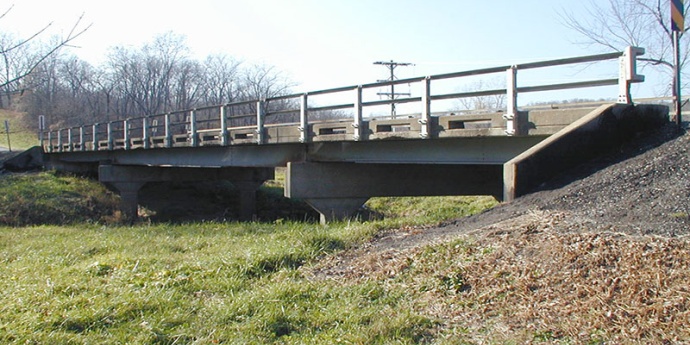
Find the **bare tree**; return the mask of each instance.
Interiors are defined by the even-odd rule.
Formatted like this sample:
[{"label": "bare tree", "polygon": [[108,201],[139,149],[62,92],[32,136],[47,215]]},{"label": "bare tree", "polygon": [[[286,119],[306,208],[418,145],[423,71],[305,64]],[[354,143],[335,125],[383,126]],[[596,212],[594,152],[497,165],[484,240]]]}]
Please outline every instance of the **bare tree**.
[{"label": "bare tree", "polygon": [[[203,63],[190,58],[182,36],[166,33],[139,48],[116,47],[112,49],[107,63],[98,69],[75,57],[54,54],[47,58],[26,77],[25,85],[30,85],[30,91],[21,98],[20,107],[29,114],[45,114],[50,116],[49,121],[55,126],[73,126],[89,123],[171,112],[177,117],[174,121],[182,121],[185,113],[175,111],[247,100],[263,99],[290,93],[290,82],[271,66],[256,66],[249,69],[242,69],[239,62],[225,56],[213,56],[206,59]],[[256,103],[250,102],[244,106],[231,106],[229,116],[255,114]],[[269,112],[298,107],[285,99],[264,104]],[[217,114],[198,112],[196,117],[211,116],[215,119]],[[278,120],[281,115],[272,116],[270,120]],[[255,116],[238,118],[255,120]]]},{"label": "bare tree", "polygon": [[[457,101],[456,106],[459,111],[484,112],[493,111],[506,108],[506,94],[504,93],[494,95],[478,96],[459,98]],[[489,79],[490,80],[479,79],[464,89],[464,91],[469,92],[479,91],[493,89],[505,89],[505,80],[499,78]]]},{"label": "bare tree", "polygon": [[204,87],[204,102],[207,104],[220,104],[233,102],[238,100],[240,96],[239,93],[239,70],[241,63],[225,55],[212,55],[207,57],[204,63],[205,74]]},{"label": "bare tree", "polygon": [[[580,34],[584,40],[577,43],[612,51],[621,51],[627,46],[638,46],[646,49],[646,54],[638,60],[662,73],[667,80],[664,92],[668,93],[671,89],[673,84],[673,41],[670,26],[670,1],[666,0],[589,0],[585,5],[586,11],[583,17],[576,16],[571,12],[562,11],[561,15],[564,24],[569,28]],[[682,35],[681,71],[686,64],[690,53],[690,46],[687,38]]]},{"label": "bare tree", "polygon": [[[41,44],[38,40],[41,36],[45,34],[52,23],[49,23],[28,37],[23,38],[15,37],[12,33],[0,32],[0,91],[5,98],[0,97],[0,107],[11,101],[11,94],[24,91],[21,81],[30,74],[42,63],[58,52],[61,49],[68,46],[74,40],[88,30],[89,26],[83,27],[82,25],[83,13],[64,37],[56,37],[52,42]],[[0,15],[0,20],[6,17],[12,11],[12,6]]]}]

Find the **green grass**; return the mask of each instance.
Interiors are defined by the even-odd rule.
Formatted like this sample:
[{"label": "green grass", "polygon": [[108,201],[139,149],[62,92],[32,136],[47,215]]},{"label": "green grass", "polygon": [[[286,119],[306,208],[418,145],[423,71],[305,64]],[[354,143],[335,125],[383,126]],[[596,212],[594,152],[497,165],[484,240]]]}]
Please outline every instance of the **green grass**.
[{"label": "green grass", "polygon": [[[133,226],[108,225],[109,208],[100,219],[84,220],[79,214],[95,214],[93,208],[112,204],[117,201],[96,182],[50,173],[5,176],[0,183],[0,215],[22,225],[21,219],[31,219],[31,223],[50,222],[58,217],[74,219],[61,226],[0,227],[0,344],[242,344],[414,344],[432,341],[438,321],[417,312],[415,297],[403,285],[391,285],[379,279],[345,284],[336,281],[311,279],[304,275],[303,266],[316,262],[325,255],[343,250],[370,239],[381,230],[396,226],[435,223],[494,205],[490,198],[373,198],[366,206],[384,219],[360,219],[321,226],[315,222],[302,222],[286,219],[269,222],[238,223],[205,222],[190,224],[141,224]],[[266,191],[265,199],[278,196]]]},{"label": "green grass", "polygon": [[347,287],[326,281],[311,281],[303,278],[298,268],[328,252],[347,247],[370,236],[373,231],[366,225],[339,224],[327,227],[306,223],[272,224],[229,224],[208,223],[192,226],[170,226],[107,227],[94,225],[60,227],[0,228],[0,343],[139,343],[143,344],[236,343],[415,343],[427,338],[434,322],[412,312],[411,302],[402,289],[388,289],[374,282]]}]

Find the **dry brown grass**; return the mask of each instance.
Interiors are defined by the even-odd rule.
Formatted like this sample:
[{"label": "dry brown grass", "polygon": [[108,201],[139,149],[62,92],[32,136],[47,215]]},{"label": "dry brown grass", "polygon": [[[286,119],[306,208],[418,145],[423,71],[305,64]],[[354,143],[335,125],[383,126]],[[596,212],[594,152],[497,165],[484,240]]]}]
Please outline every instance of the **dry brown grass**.
[{"label": "dry brown grass", "polygon": [[558,226],[567,214],[540,211],[477,230],[445,243],[399,251],[393,250],[360,252],[350,260],[332,258],[317,270],[318,276],[352,283],[373,279],[390,286],[403,287],[416,295],[419,312],[440,319],[443,325],[439,335],[450,343],[532,343],[536,342],[588,344],[607,343],[636,344],[672,344],[690,342],[690,245],[686,238],[635,237],[617,233],[582,233],[568,232]]}]

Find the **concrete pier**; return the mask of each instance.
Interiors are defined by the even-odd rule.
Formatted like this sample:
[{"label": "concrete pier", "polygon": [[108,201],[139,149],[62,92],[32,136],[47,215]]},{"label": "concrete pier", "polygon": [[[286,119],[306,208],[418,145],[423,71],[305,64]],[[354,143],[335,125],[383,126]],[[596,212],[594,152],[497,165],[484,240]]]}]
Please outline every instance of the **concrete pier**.
[{"label": "concrete pier", "polygon": [[252,220],[256,214],[256,193],[259,187],[267,180],[274,178],[274,168],[242,168],[238,167],[224,168],[204,168],[170,167],[127,166],[119,165],[100,165],[98,174],[100,181],[114,188],[119,192],[121,199],[121,208],[126,218],[133,219],[137,218],[138,204],[138,192],[147,182],[186,181],[228,180],[240,190],[240,219],[245,220]]}]

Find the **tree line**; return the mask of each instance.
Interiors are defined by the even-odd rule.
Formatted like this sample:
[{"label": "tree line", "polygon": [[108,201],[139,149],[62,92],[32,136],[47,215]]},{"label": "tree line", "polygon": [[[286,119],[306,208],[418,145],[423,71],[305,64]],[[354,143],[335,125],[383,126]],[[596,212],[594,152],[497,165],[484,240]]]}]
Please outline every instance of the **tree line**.
[{"label": "tree line", "polygon": [[[210,105],[273,97],[288,94],[293,84],[272,66],[244,63],[226,55],[211,55],[202,60],[192,58],[184,37],[173,33],[164,33],[139,48],[113,47],[103,64],[95,66],[72,55],[57,53],[48,57],[11,90],[6,90],[7,101],[14,101],[13,107],[25,112],[28,116],[45,115],[49,124],[56,127],[78,126],[98,122],[106,122],[145,115],[160,114],[172,111]],[[28,123],[36,123],[36,119],[27,119]],[[247,111],[253,111],[253,105],[248,105]]]}]

